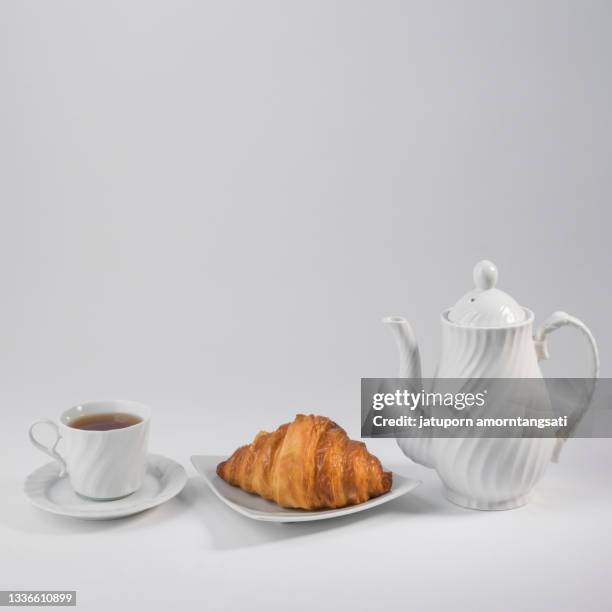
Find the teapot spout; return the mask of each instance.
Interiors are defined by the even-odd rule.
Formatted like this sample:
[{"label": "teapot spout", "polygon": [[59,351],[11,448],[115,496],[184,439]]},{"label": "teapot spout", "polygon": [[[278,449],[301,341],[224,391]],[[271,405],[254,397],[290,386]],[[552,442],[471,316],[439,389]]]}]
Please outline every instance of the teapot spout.
[{"label": "teapot spout", "polygon": [[[414,379],[411,383],[417,393],[421,388],[421,364],[419,348],[412,328],[408,321],[402,317],[392,316],[382,320],[391,327],[399,350],[400,363],[399,368],[399,378],[405,378]],[[417,463],[431,468],[435,467],[430,438],[422,436],[418,433],[414,433],[411,437],[396,438],[398,445],[405,455]],[[419,407],[418,412],[424,413]]]},{"label": "teapot spout", "polygon": [[383,318],[384,323],[389,325],[394,335],[399,351],[400,362],[399,369],[399,378],[406,378],[421,379],[421,364],[419,348],[412,328],[406,319],[396,316]]}]

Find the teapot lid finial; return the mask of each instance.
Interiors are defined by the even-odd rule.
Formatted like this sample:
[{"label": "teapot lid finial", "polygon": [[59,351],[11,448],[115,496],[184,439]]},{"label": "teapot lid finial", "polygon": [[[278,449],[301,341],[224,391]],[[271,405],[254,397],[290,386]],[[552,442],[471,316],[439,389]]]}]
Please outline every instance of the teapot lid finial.
[{"label": "teapot lid finial", "polygon": [[474,327],[503,327],[524,321],[526,316],[523,308],[508,294],[496,288],[498,277],[498,270],[494,263],[488,260],[482,260],[475,265],[473,272],[475,288],[463,296],[448,313],[449,320],[460,325]]},{"label": "teapot lid finial", "polygon": [[474,282],[477,288],[483,290],[492,289],[496,285],[498,277],[498,270],[494,263],[488,260],[482,260],[474,266],[473,274]]}]

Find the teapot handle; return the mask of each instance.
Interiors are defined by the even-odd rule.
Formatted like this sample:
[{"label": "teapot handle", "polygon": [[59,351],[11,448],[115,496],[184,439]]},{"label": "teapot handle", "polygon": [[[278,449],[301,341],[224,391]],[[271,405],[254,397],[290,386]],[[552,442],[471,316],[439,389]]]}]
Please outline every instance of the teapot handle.
[{"label": "teapot handle", "polygon": [[[577,318],[562,311],[558,311],[550,315],[539,328],[534,337],[536,353],[539,360],[549,359],[549,352],[547,342],[547,336],[553,331],[565,326],[571,326],[577,328],[585,337],[591,349],[592,361],[592,370],[590,378],[595,379],[599,378],[600,365],[599,354],[597,344],[589,328],[581,321]],[[559,438],[553,454],[553,461],[557,462],[565,439]],[[588,408],[592,399],[594,390],[594,386],[585,408],[585,413]]]}]

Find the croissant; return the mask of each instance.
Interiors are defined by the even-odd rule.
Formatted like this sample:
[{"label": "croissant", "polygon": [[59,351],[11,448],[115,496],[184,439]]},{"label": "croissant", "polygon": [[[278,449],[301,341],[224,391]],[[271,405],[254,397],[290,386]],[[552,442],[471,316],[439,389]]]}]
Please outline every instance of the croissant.
[{"label": "croissant", "polygon": [[230,484],[275,502],[283,507],[316,510],[327,508],[337,508],[360,503],[388,492],[392,484],[392,473],[383,471],[380,461],[368,452],[364,443],[351,440],[343,429],[327,417],[298,414],[293,422],[281,425],[275,432],[259,432],[253,442],[236,450],[231,457],[217,466],[217,475]]}]

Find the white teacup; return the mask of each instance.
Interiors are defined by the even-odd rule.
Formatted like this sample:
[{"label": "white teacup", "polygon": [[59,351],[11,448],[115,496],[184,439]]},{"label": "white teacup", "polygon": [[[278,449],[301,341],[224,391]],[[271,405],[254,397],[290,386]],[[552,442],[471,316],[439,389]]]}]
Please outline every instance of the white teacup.
[{"label": "white teacup", "polygon": [[[150,416],[150,408],[137,402],[125,400],[108,400],[87,402],[67,410],[60,415],[59,424],[49,420],[38,421],[31,426],[29,432],[30,439],[35,446],[59,462],[61,468],[60,477],[67,473],[72,487],[79,494],[86,497],[102,500],[117,499],[128,495],[140,488],[146,469]],[[138,423],[117,429],[103,430],[92,430],[76,428],[70,425],[81,417],[105,413],[126,413],[139,419]],[[53,427],[57,437],[52,446],[48,447],[40,443],[33,435],[34,429],[43,424]],[[65,448],[61,456],[56,449],[60,440],[64,440]]]}]

